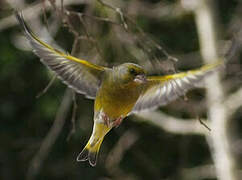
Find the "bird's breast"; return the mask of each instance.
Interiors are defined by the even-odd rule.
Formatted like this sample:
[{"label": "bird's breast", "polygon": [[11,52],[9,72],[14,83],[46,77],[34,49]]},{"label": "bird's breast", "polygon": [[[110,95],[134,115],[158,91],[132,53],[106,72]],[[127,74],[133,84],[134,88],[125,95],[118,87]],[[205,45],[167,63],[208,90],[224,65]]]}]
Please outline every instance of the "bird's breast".
[{"label": "bird's breast", "polygon": [[125,117],[133,108],[141,92],[141,88],[136,86],[119,87],[111,86],[101,86],[97,94],[95,102],[95,111],[99,111],[101,110],[111,119],[116,119],[122,116]]}]

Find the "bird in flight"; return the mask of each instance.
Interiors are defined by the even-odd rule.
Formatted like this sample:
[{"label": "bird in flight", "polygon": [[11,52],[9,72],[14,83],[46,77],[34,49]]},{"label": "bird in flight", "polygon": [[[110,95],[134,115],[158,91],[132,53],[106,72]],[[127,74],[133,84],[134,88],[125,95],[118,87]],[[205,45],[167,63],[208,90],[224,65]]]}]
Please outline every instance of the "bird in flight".
[{"label": "bird in flight", "polygon": [[140,112],[146,110],[150,110],[166,104],[185,94],[189,90],[195,87],[203,79],[223,63],[223,60],[213,64],[205,65],[198,69],[170,75],[158,76],[148,76],[142,67],[136,64],[130,63],[126,63],[110,68],[97,65],[82,59],[77,58],[54,48],[42,41],[29,29],[24,20],[22,14],[16,11],[15,13],[16,17],[33,49],[34,53],[40,58],[41,62],[51,70],[56,73],[57,77],[62,80],[65,84],[76,92],[85,95],[87,98],[95,100],[94,109],[94,123],[92,133],[88,142],[77,158],[77,161],[89,161],[90,166],[95,166],[97,161],[97,156],[102,142],[106,134],[114,127],[119,126],[124,118],[131,114]]}]

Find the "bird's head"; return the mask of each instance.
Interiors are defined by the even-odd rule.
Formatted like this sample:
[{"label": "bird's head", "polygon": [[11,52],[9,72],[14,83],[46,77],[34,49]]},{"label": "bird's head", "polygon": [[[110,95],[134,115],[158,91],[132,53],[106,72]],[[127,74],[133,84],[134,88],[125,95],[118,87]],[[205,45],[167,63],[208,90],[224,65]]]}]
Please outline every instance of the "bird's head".
[{"label": "bird's head", "polygon": [[125,63],[116,67],[116,71],[118,78],[118,79],[120,82],[125,84],[135,82],[133,83],[141,84],[146,82],[146,74],[143,68],[140,66],[136,64],[130,63]]}]

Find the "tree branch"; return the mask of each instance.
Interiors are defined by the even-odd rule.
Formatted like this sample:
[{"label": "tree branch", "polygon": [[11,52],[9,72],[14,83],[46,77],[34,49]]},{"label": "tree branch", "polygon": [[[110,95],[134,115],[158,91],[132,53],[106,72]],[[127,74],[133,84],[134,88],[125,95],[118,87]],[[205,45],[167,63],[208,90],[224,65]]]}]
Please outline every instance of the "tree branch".
[{"label": "tree branch", "polygon": [[[41,12],[42,7],[42,3],[41,1],[37,3],[34,3],[23,9],[22,10],[22,11],[25,16],[25,20],[28,21],[28,20],[36,18]],[[3,30],[11,27],[17,24],[17,23],[16,19],[14,15],[10,15],[10,16],[4,18],[0,20],[0,31],[4,31]],[[64,5],[76,4],[87,3],[85,4],[89,3],[88,0],[78,0],[80,1],[74,0],[66,0],[65,2],[64,0]],[[19,10],[15,3],[12,3],[15,1],[6,0],[10,6],[14,8],[15,9]],[[47,2],[45,6],[46,10],[52,9],[51,8],[52,6],[48,3]],[[57,0],[59,1],[56,1],[56,6],[61,7],[61,1]]]},{"label": "tree branch", "polygon": [[127,130],[120,138],[116,144],[113,148],[108,155],[106,159],[105,166],[111,175],[116,176],[122,176],[126,174],[127,177],[127,174],[122,172],[122,171],[119,167],[120,161],[121,161],[123,157],[125,152],[138,140],[139,136],[135,131],[131,130]]},{"label": "tree branch", "polygon": [[[212,129],[211,134],[207,134],[207,138],[210,148],[215,165],[216,172],[218,179],[223,180],[233,180],[237,179],[235,173],[235,163],[234,158],[231,151],[230,146],[229,136],[227,127],[228,121],[228,114],[225,107],[222,103],[225,97],[223,90],[222,84],[219,77],[219,72],[215,72],[215,73],[205,80],[207,88],[208,115],[211,122],[211,127]],[[219,59],[217,52],[217,42],[215,25],[215,21],[214,17],[215,13],[215,8],[212,7],[214,2],[207,0],[194,1],[193,6],[189,6],[193,12],[195,16],[195,20],[198,32],[201,51],[201,53],[205,62],[208,63],[214,62],[215,60]],[[189,0],[183,0],[183,2],[187,2],[188,5]]]},{"label": "tree branch", "polygon": [[207,133],[210,132],[199,123],[199,120],[193,119],[181,119],[170,116],[160,112],[155,111],[151,112],[152,111],[148,111],[146,112],[142,112],[138,114],[135,114],[135,116],[139,118],[138,121],[142,120],[152,124],[168,132],[176,134],[189,135],[189,134],[194,135],[194,134],[199,135],[209,134]]},{"label": "tree branch", "polygon": [[[193,179],[199,180],[208,179],[212,179],[216,178],[216,170],[214,165],[210,164],[211,165],[205,165],[199,166],[192,168],[188,168],[182,169],[181,175],[183,179],[190,180],[195,180]],[[239,170],[236,172],[240,178],[238,179],[241,179],[242,175],[242,171],[240,170]]]},{"label": "tree branch", "polygon": [[65,122],[65,120],[69,110],[72,103],[72,91],[69,89],[67,89],[65,93],[60,106],[56,115],[55,121],[54,121],[53,125],[45,138],[42,143],[39,150],[32,160],[29,167],[27,174],[27,179],[30,180],[34,179],[39,172],[44,161],[48,155],[52,147],[59,135]]},{"label": "tree branch", "polygon": [[242,88],[239,89],[228,97],[227,98],[225,102],[224,103],[226,107],[228,114],[228,116],[231,116],[238,108],[242,106]]}]

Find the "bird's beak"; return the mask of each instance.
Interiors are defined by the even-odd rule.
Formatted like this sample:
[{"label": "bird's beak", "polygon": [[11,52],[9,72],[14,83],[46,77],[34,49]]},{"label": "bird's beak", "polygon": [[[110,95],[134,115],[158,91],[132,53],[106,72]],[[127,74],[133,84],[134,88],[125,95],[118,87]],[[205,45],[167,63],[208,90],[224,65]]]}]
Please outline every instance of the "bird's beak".
[{"label": "bird's beak", "polygon": [[147,80],[145,75],[141,74],[139,75],[137,75],[134,80],[135,82],[140,83],[145,83]]}]

